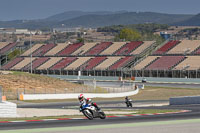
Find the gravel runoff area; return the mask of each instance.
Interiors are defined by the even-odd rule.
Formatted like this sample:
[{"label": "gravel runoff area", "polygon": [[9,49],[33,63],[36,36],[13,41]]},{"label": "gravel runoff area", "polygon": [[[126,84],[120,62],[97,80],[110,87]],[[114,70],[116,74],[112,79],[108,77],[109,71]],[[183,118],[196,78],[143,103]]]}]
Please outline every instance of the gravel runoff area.
[{"label": "gravel runoff area", "polygon": [[[78,108],[76,109],[65,109],[67,108],[59,109],[46,109],[30,108],[17,108],[17,111],[18,117],[32,117],[49,116],[57,116],[70,115],[68,116],[77,115],[84,115],[80,112],[79,112]],[[167,102],[165,103],[156,103],[158,104],[152,103],[148,103],[144,104],[134,103],[134,107],[141,107],[154,106],[158,106],[169,105],[169,103]],[[114,111],[110,110],[112,111],[105,110],[107,111],[103,111],[107,114],[126,114],[135,113],[133,109],[133,111],[128,110],[130,111],[122,111],[124,110]],[[117,104],[115,106],[119,107],[123,107],[126,105],[124,104]],[[110,104],[106,105],[101,105],[104,107],[111,107],[114,105],[109,105]]]}]

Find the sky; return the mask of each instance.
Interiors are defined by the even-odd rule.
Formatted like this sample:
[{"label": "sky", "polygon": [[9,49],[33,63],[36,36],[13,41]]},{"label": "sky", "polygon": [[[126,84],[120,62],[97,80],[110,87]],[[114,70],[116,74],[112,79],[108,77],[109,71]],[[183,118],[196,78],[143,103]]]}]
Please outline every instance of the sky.
[{"label": "sky", "polygon": [[118,11],[122,10],[142,12],[148,11],[155,12],[174,14],[195,14],[200,13],[200,0],[0,0],[0,20],[5,20],[28,19],[38,19],[45,18],[49,16],[53,15],[67,11],[72,11],[76,10],[83,11]]}]

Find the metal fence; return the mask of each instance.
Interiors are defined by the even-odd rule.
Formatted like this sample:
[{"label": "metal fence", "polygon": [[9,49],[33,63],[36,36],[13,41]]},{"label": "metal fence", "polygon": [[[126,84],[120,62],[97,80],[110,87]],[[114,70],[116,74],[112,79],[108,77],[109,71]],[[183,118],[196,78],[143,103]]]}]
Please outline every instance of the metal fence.
[{"label": "metal fence", "polygon": [[122,81],[116,82],[98,82],[95,80],[91,80],[89,81],[85,81],[83,85],[79,87],[73,88],[56,88],[58,89],[52,88],[33,88],[29,89],[25,88],[19,88],[15,90],[7,89],[7,91],[2,90],[2,94],[8,98],[6,99],[18,99],[20,94],[61,94],[78,93],[117,93],[122,92],[133,91],[135,88],[135,84],[132,82],[126,82]]}]

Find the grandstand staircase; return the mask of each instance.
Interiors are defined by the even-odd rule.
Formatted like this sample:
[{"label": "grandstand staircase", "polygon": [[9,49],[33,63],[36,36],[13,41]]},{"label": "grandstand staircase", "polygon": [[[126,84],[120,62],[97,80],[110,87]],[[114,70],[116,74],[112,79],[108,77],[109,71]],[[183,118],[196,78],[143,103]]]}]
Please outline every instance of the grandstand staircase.
[{"label": "grandstand staircase", "polygon": [[[43,56],[48,52],[53,49],[53,48],[57,46],[57,44],[53,44],[55,45],[49,49],[44,53],[43,52]],[[48,43],[47,45],[49,45]]]},{"label": "grandstand staircase", "polygon": [[105,50],[110,47],[110,46],[114,43],[110,42],[111,44],[106,47],[99,52],[98,55],[100,54]]},{"label": "grandstand staircase", "polygon": [[[121,61],[122,60],[124,60],[124,58],[128,57],[126,56],[122,58],[117,61],[107,68],[110,70],[112,70],[111,67],[115,65]],[[127,64],[125,63],[127,63],[133,59],[132,58],[128,59],[121,63],[125,64],[119,68],[125,69],[127,69],[123,67]],[[129,57],[130,57],[130,56],[129,55]]]},{"label": "grandstand staircase", "polygon": [[48,68],[46,69],[49,69],[62,60],[61,58],[60,60],[55,63]]},{"label": "grandstand staircase", "polygon": [[[83,64],[78,67],[77,66],[77,70],[85,70],[85,69],[88,65],[88,64],[91,60],[95,58],[96,57],[92,58],[87,61]],[[91,69],[95,68],[95,67],[107,59],[108,58],[106,58],[102,60],[98,63],[94,65]]]},{"label": "grandstand staircase", "polygon": [[145,69],[156,61],[161,57],[158,57],[152,61],[147,65],[142,69]]},{"label": "grandstand staircase", "polygon": [[[74,44],[70,44],[62,50],[57,53],[56,56],[67,56],[65,55],[60,55],[61,53],[70,47],[72,46],[70,45],[76,45]],[[71,48],[70,51],[71,49],[70,53],[66,54],[69,55],[71,55],[73,53],[78,49],[76,48],[72,50]],[[80,42],[81,46],[79,47],[78,48],[79,48],[83,46],[85,44],[81,43]],[[78,44],[77,42],[76,46]]]},{"label": "grandstand staircase", "polygon": [[[30,63],[21,68],[21,70],[29,70],[25,68],[30,68],[31,67],[31,63]],[[38,59],[36,58],[32,60],[32,63],[36,60]]]},{"label": "grandstand staircase", "polygon": [[145,43],[143,42],[129,52],[129,56],[130,54],[131,53],[141,46],[141,45]]},{"label": "grandstand staircase", "polygon": [[[165,54],[176,46],[181,42],[179,40],[176,44],[166,50],[163,54]],[[153,54],[156,55],[157,55],[157,54]],[[158,49],[157,48],[157,50],[158,50]],[[160,54],[158,54],[158,55],[159,55]]]},{"label": "grandstand staircase", "polygon": [[120,58],[112,64],[106,69],[109,70],[111,66],[112,66],[121,60],[123,58]]},{"label": "grandstand staircase", "polygon": [[[34,52],[39,50],[40,48],[44,46],[43,44],[42,46],[38,48],[33,51],[32,50],[32,55]],[[23,56],[23,55],[27,50],[31,50],[30,49],[29,47],[28,49],[24,51],[25,52],[20,55],[22,57],[26,57],[28,56]],[[35,45],[32,45],[32,49],[33,47]],[[27,55],[30,56],[31,54]]]},{"label": "grandstand staircase", "polygon": [[52,58],[48,58],[47,60],[43,62],[39,65],[36,67],[34,68],[36,69],[51,59]]},{"label": "grandstand staircase", "polygon": [[59,61],[55,63],[50,67],[47,69],[49,69],[53,68],[56,64],[60,63],[64,58],[63,56],[63,58],[59,60]]},{"label": "grandstand staircase", "polygon": [[181,42],[179,40],[174,46],[169,48],[165,53],[166,53],[175,47]]},{"label": "grandstand staircase", "polygon": [[87,67],[88,62],[89,62],[94,58],[91,58],[84,63],[78,67],[77,66],[77,70],[84,70],[85,68],[86,67]]},{"label": "grandstand staircase", "polygon": [[170,68],[168,69],[171,70],[179,64],[184,61],[187,57],[185,57],[183,58]]},{"label": "grandstand staircase", "polygon": [[83,55],[88,55],[86,54],[98,45],[100,44],[98,43],[86,51],[85,52]]},{"label": "grandstand staircase", "polygon": [[[22,57],[18,57],[12,60],[13,61],[7,62],[7,63],[3,65],[1,69],[4,69],[8,70],[20,62],[25,58]],[[16,61],[15,63],[11,63],[15,61]],[[6,67],[6,68],[5,69],[5,67]]]},{"label": "grandstand staircase", "polygon": [[118,52],[125,47],[127,47],[125,46],[129,43],[127,43],[125,44],[118,49],[118,50],[113,53],[113,55],[116,55],[117,51]]},{"label": "grandstand staircase", "polygon": [[[34,68],[33,69],[33,70],[38,68],[40,66],[45,63],[49,60],[51,59],[49,57],[48,59],[41,63],[37,66]],[[30,70],[27,68],[30,68],[31,63],[28,64],[21,69],[23,70]],[[42,58],[41,56],[40,58],[36,58],[33,62],[32,60],[32,65],[34,65],[36,61],[40,59],[41,58]],[[45,58],[46,58],[48,57],[43,57]]]},{"label": "grandstand staircase", "polygon": [[[84,55],[91,55],[89,53],[91,50],[99,45],[101,45],[101,43],[97,43],[96,45],[91,48],[86,52],[85,53]],[[98,55],[101,53],[113,44],[114,43],[110,42],[110,45],[109,45],[97,53],[95,54]],[[92,53],[92,55],[93,55],[93,54]]]},{"label": "grandstand staircase", "polygon": [[138,64],[139,63],[143,60],[148,56],[154,52],[156,46],[157,46],[156,42],[155,41],[152,45],[147,48],[142,52],[138,55],[134,56],[136,57],[126,65],[125,64],[124,68],[131,68]]},{"label": "grandstand staircase", "polygon": [[190,53],[194,55],[199,54],[195,52],[200,51],[200,46],[198,47],[192,52]]},{"label": "grandstand staircase", "polygon": [[78,57],[77,57],[74,59],[69,63],[62,68],[64,68],[68,66],[78,59]]},{"label": "grandstand staircase", "polygon": [[91,69],[95,68],[95,67],[103,62],[107,59],[107,57],[101,61],[91,68]]},{"label": "grandstand staircase", "polygon": [[[59,63],[63,61],[63,59],[68,58],[69,57],[64,57],[56,63],[50,67],[49,68],[51,71],[53,67]],[[74,57],[76,59],[74,59],[69,63],[62,67],[64,68],[71,64],[76,60],[79,59]]]}]

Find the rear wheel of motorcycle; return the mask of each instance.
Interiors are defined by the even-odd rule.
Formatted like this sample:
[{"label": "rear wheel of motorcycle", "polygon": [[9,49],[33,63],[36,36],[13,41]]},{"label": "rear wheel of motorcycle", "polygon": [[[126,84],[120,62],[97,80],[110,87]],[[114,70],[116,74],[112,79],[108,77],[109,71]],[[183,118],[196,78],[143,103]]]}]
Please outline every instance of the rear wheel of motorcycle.
[{"label": "rear wheel of motorcycle", "polygon": [[93,116],[91,112],[88,110],[84,110],[83,113],[89,120],[93,120]]},{"label": "rear wheel of motorcycle", "polygon": [[99,112],[99,115],[100,119],[105,119],[106,117],[105,113],[103,112]]}]

